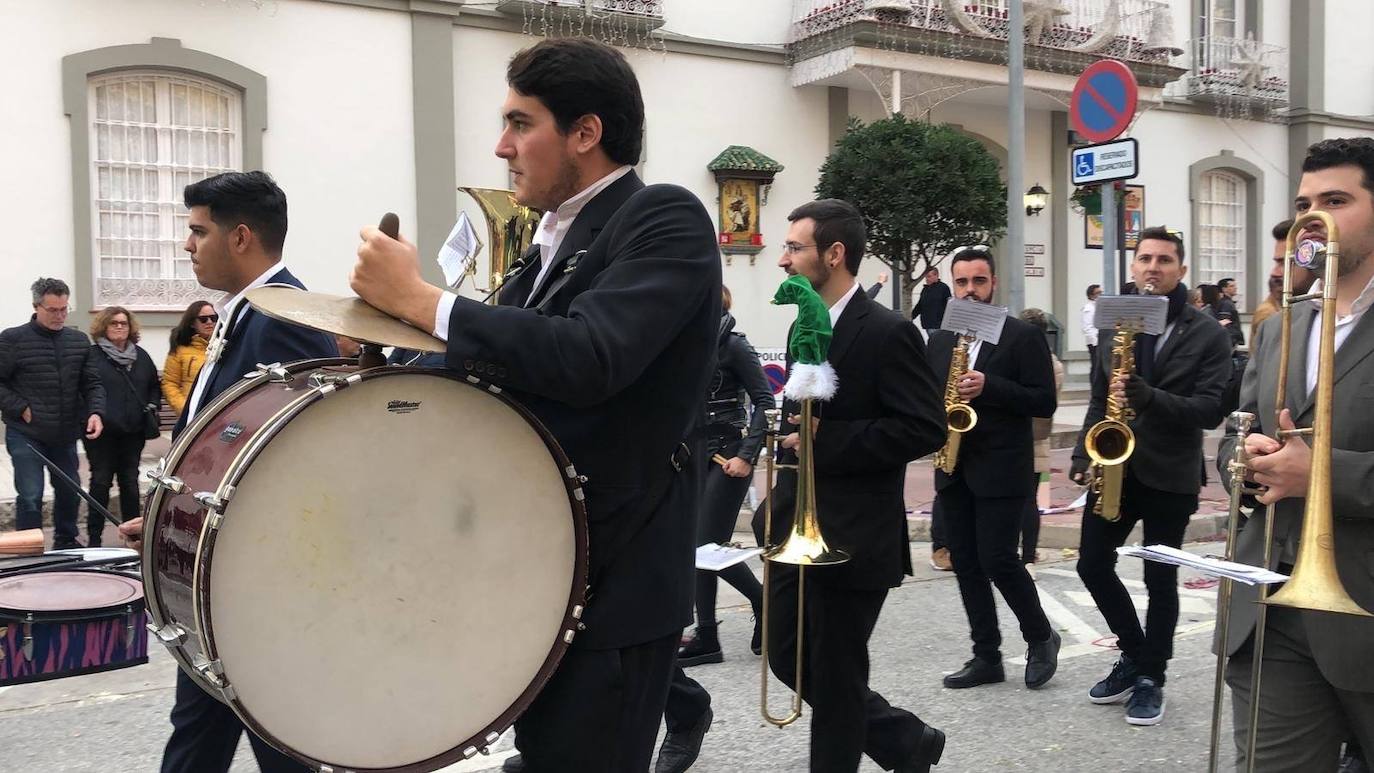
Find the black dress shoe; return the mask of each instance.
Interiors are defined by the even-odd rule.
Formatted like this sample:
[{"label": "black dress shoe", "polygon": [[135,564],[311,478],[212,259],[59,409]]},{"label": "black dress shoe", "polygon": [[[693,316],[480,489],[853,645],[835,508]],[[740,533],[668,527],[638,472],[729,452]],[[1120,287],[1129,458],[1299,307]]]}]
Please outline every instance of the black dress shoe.
[{"label": "black dress shoe", "polygon": [[655,773],[682,773],[688,770],[698,757],[704,737],[710,726],[713,718],[713,713],[709,706],[696,723],[684,731],[675,733],[671,732],[667,733],[660,747],[654,769]]},{"label": "black dress shoe", "polygon": [[522,773],[525,769],[525,765],[521,754],[517,754],[508,758],[502,763],[501,770],[505,773]]},{"label": "black dress shoe", "polygon": [[677,664],[682,667],[687,667],[706,664],[722,663],[724,659],[721,647],[713,626],[708,629],[699,626],[693,637],[678,650]]},{"label": "black dress shoe", "polygon": [[59,550],[80,549],[84,547],[81,543],[73,539],[68,540],[55,541],[53,545],[53,550]]},{"label": "black dress shoe", "polygon": [[1061,636],[1056,632],[1051,630],[1051,637],[1046,641],[1029,645],[1027,653],[1027,663],[1025,671],[1025,683],[1029,689],[1037,689],[1049,682],[1056,672],[1057,668],[1057,660],[1061,645]]},{"label": "black dress shoe", "polygon": [[760,617],[756,615],[754,619],[754,624],[750,647],[751,651],[756,655],[761,655],[762,638],[761,621]]},{"label": "black dress shoe", "polygon": [[895,769],[895,773],[929,773],[931,766],[937,764],[941,758],[946,739],[943,732],[927,725],[923,727],[922,734],[910,759]]},{"label": "black dress shoe", "polygon": [[1004,682],[1005,676],[1003,665],[999,662],[994,663],[979,657],[975,657],[965,663],[964,667],[960,670],[943,678],[943,684],[946,688],[955,689],[970,688],[986,684]]}]

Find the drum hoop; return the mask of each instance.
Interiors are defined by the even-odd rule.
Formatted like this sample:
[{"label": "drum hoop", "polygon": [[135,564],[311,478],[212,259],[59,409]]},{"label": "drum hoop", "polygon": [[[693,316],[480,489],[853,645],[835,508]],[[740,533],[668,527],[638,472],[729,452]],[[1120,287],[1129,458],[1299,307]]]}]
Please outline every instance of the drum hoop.
[{"label": "drum hoop", "polygon": [[[588,563],[587,517],[581,478],[554,436],[533,413],[504,393],[499,386],[443,369],[391,365],[354,372],[360,381],[380,377],[413,374],[444,378],[482,390],[514,410],[534,430],[558,465],[572,511],[576,554],[572,581],[561,627],[563,634],[555,640],[541,667],[511,705],[478,732],[447,751],[424,760],[381,770],[410,773],[426,773],[470,758],[486,749],[526,710],[553,675],[579,628],[587,591]],[[263,449],[305,408],[336,390],[341,391],[352,385],[337,384],[311,388],[266,420],[226,469],[217,495],[236,487]],[[193,579],[192,603],[200,630],[201,651],[209,662],[220,660],[213,633],[208,583],[217,531],[202,527]],[[228,696],[216,690],[249,730],[281,752],[316,769],[333,765],[330,761],[311,758],[287,747],[249,713],[231,690]]]},{"label": "drum hoop", "polygon": [[[165,474],[174,470],[205,427],[219,414],[221,408],[255,389],[271,378],[269,373],[260,372],[255,374],[247,374],[217,396],[201,409],[182,431],[161,461],[160,467]],[[143,572],[144,600],[149,619],[148,629],[155,632],[168,624],[170,620],[154,582],[156,571],[153,553],[156,541],[146,537],[156,534],[159,514],[167,490],[161,486],[156,486],[144,505],[144,543],[140,561],[147,570]],[[323,367],[357,364],[356,360],[344,358],[317,358],[292,362],[284,366],[289,374]],[[199,675],[194,664],[181,644],[166,647],[184,672],[205,689],[214,690],[213,686]],[[200,633],[187,633],[200,641]]]},{"label": "drum hoop", "polygon": [[[19,622],[50,623],[81,622],[114,618],[136,613],[145,610],[146,589],[143,589],[143,595],[125,602],[95,607],[40,611],[5,606],[0,603],[0,620]],[[130,577],[122,572],[92,568],[63,570],[63,574],[90,573]],[[38,575],[57,574],[55,572],[31,573]]]}]

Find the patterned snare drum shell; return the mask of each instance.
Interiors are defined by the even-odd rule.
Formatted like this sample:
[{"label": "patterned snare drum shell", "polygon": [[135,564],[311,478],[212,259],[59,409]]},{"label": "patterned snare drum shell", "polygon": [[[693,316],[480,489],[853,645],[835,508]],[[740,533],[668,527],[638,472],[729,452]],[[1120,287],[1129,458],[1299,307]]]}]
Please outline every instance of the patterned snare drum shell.
[{"label": "patterned snare drum shell", "polygon": [[[9,577],[0,582],[0,687],[60,678],[140,665],[147,662],[148,635],[141,583],[137,577],[111,571],[81,570],[41,572]],[[80,606],[81,592],[71,593],[74,586],[84,590],[93,585],[103,586],[91,596],[93,606]],[[28,603],[36,597],[41,603]]]}]

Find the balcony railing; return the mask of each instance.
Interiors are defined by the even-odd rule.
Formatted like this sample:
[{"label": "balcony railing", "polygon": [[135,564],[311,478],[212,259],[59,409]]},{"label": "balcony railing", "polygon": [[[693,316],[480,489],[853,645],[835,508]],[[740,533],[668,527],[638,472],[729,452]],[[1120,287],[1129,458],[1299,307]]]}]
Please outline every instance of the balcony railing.
[{"label": "balcony railing", "polygon": [[1258,105],[1279,106],[1289,102],[1288,55],[1286,47],[1244,39],[1210,36],[1189,40],[1190,71],[1180,84],[1180,95],[1202,102],[1248,102]]},{"label": "balcony railing", "polygon": [[591,23],[606,22],[629,25],[651,30],[662,26],[664,22],[662,0],[497,0],[496,7],[501,12],[527,17],[546,18],[552,21],[563,21],[579,17]]},{"label": "balcony railing", "polygon": [[[1025,42],[1033,46],[1145,64],[1168,65],[1177,50],[1173,41],[1167,39],[1169,5],[1161,0],[1119,0],[1117,18],[1108,18],[1114,4],[1108,0],[1066,0],[1062,5],[1068,13],[1047,19],[1038,29],[1031,27]],[[940,0],[900,0],[910,6],[909,16],[903,9],[896,13],[888,8],[892,3],[875,4],[864,0],[794,0],[794,20],[791,39],[794,48],[858,21],[876,22],[914,30],[967,39],[1006,40],[1008,36],[1008,13],[1006,0],[960,0],[952,5]]]}]

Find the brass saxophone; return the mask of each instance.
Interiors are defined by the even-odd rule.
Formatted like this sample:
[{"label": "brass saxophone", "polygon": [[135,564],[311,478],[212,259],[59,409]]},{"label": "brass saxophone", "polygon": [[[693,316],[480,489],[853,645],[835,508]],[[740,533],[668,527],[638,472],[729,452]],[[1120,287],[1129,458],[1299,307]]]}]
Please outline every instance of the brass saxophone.
[{"label": "brass saxophone", "polygon": [[974,338],[964,335],[960,335],[952,354],[944,395],[948,431],[946,443],[936,455],[935,465],[946,474],[952,474],[957,464],[962,435],[975,427],[977,422],[977,412],[959,396],[957,385],[959,380],[968,370],[968,349]]},{"label": "brass saxophone", "polygon": [[[1085,449],[1092,461],[1091,478],[1091,489],[1097,496],[1093,511],[1096,515],[1113,522],[1120,520],[1120,501],[1126,463],[1132,455],[1136,440],[1129,424],[1136,416],[1125,400],[1118,400],[1111,390],[1111,385],[1116,379],[1130,376],[1135,371],[1134,352],[1134,341],[1137,331],[1132,327],[1118,323],[1114,334],[1111,358],[1112,367],[1108,380],[1106,413],[1104,418],[1089,429],[1084,441]],[[1152,295],[1155,286],[1146,284],[1143,294]]]}]

